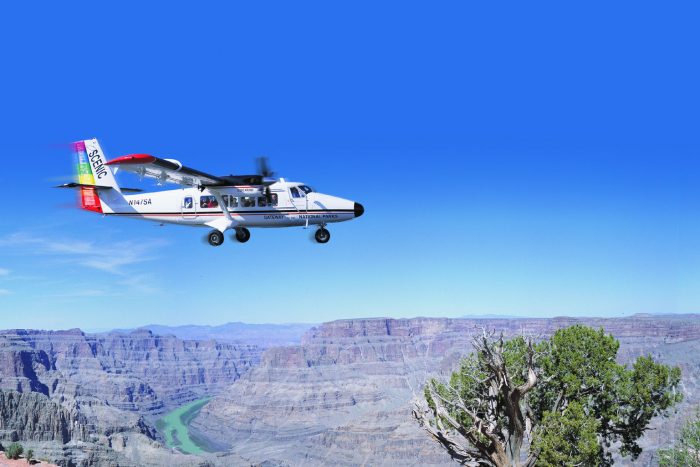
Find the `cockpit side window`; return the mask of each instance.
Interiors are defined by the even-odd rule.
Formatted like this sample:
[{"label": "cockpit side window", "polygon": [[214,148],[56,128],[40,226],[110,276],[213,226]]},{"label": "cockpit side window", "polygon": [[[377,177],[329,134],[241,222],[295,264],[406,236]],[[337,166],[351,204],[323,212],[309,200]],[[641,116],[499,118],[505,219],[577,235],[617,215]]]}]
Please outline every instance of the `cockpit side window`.
[{"label": "cockpit side window", "polygon": [[293,198],[300,198],[301,196],[297,188],[295,187],[291,187],[290,190],[291,193]]},{"label": "cockpit side window", "polygon": [[304,185],[299,186],[299,187],[303,192],[307,194],[313,192],[313,190],[311,187]]},{"label": "cockpit side window", "polygon": [[185,197],[183,201],[183,208],[187,209],[191,209],[193,206],[193,198],[191,197]]}]

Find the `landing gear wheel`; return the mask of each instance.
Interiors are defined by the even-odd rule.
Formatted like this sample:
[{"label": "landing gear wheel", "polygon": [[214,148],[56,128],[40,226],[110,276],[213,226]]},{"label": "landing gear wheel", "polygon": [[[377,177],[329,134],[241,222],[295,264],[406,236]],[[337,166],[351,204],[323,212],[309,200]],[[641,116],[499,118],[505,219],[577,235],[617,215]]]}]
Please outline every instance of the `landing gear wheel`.
[{"label": "landing gear wheel", "polygon": [[237,241],[243,243],[247,242],[250,238],[251,235],[249,230],[247,228],[241,227],[236,229],[235,237]]},{"label": "landing gear wheel", "polygon": [[323,244],[327,243],[330,239],[330,232],[326,229],[322,227],[315,232],[315,238],[317,242]]},{"label": "landing gear wheel", "polygon": [[224,241],[224,237],[223,233],[217,230],[212,230],[208,235],[208,241],[210,245],[215,246],[220,246]]}]

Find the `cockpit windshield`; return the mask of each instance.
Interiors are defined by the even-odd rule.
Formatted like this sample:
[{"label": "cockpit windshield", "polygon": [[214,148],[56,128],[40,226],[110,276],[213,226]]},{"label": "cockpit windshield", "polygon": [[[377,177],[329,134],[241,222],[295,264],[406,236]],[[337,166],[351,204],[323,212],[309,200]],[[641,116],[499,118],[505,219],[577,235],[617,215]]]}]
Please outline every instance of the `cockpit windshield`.
[{"label": "cockpit windshield", "polygon": [[307,194],[313,192],[313,190],[311,187],[304,185],[300,185],[299,187],[303,192]]}]

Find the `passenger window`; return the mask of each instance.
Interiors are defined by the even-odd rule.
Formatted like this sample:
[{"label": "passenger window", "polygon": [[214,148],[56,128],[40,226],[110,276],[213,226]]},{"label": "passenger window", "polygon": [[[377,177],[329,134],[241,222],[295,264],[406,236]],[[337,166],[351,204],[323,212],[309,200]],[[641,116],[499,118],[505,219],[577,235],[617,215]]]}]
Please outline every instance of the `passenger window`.
[{"label": "passenger window", "polygon": [[253,197],[241,197],[241,206],[244,207],[255,207],[255,198]]},{"label": "passenger window", "polygon": [[217,208],[218,206],[218,202],[215,196],[201,196],[200,199],[200,207],[203,208]]},{"label": "passenger window", "polygon": [[183,201],[183,208],[187,209],[191,209],[193,206],[193,198],[191,197],[185,197]]},{"label": "passenger window", "polygon": [[300,198],[301,196],[297,188],[295,187],[289,188],[293,198]]},{"label": "passenger window", "polygon": [[229,208],[234,208],[238,206],[238,201],[237,197],[230,195],[222,195],[223,200],[225,205]]},{"label": "passenger window", "polygon": [[258,206],[260,207],[271,206],[277,206],[278,202],[278,195],[276,194],[271,193],[269,197],[269,203],[268,201],[268,197],[266,196],[262,196],[258,197]]}]

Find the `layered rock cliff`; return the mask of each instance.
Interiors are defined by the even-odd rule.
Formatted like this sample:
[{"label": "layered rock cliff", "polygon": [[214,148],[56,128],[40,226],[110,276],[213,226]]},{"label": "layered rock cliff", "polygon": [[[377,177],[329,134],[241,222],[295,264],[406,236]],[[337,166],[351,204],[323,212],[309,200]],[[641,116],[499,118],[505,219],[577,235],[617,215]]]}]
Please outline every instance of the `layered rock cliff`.
[{"label": "layered rock cliff", "polygon": [[72,441],[87,441],[89,437],[89,430],[85,418],[76,410],[70,410],[48,399],[45,395],[38,393],[22,393],[14,391],[0,391],[0,439],[7,441],[17,441],[23,439],[29,439],[37,441],[56,441],[63,444]]},{"label": "layered rock cliff", "polygon": [[[539,337],[550,336],[556,329],[578,323],[604,328],[621,340],[620,359],[625,362],[641,354],[652,353],[658,360],[681,365],[687,405],[700,402],[697,392],[700,367],[700,317],[668,318],[637,316],[629,319],[574,319],[570,318],[501,320],[435,319],[430,318],[345,320],[324,324],[307,332],[300,346],[270,349],[265,352],[260,366],[252,370],[205,406],[191,426],[198,434],[227,445],[231,451],[256,461],[295,465],[359,465],[446,465],[450,460],[418,427],[411,415],[411,399],[422,394],[421,388],[428,377],[448,374],[471,349],[471,336],[485,328],[503,332],[507,335],[524,334]],[[657,430],[644,441],[651,449],[661,444],[677,420],[657,421]],[[650,462],[648,455],[640,462]]]},{"label": "layered rock cliff", "polygon": [[0,330],[0,440],[19,441],[60,465],[118,465],[122,466],[169,465],[196,465],[210,461],[169,451],[159,442],[152,420],[163,411],[199,397],[213,394],[232,383],[259,361],[260,351],[256,346],[223,344],[212,341],[184,341],[173,336],[157,336],[148,331],[91,335],[78,330],[60,331]]},{"label": "layered rock cliff", "polygon": [[98,400],[118,409],[146,414],[158,414],[171,407],[216,391],[236,380],[259,360],[260,351],[256,346],[223,344],[212,341],[184,341],[172,336],[157,336],[146,330],[125,334],[88,335],[79,330],[61,331],[36,331],[13,330],[0,332],[0,388],[16,390],[20,392],[39,392],[61,402],[93,403]]},{"label": "layered rock cliff", "polygon": [[163,444],[153,439],[152,428],[139,419],[140,423],[130,427],[127,421],[134,415],[112,408],[126,420],[111,419],[115,424],[103,432],[96,431],[94,426],[75,405],[70,408],[49,399],[46,395],[36,392],[21,393],[9,390],[0,390],[0,444],[6,446],[14,442],[20,442],[26,450],[33,449],[36,458],[47,459],[56,464],[65,467],[115,466],[124,467],[158,467],[162,466],[179,467],[221,467],[235,465],[250,465],[250,461],[232,454],[195,456],[182,454],[174,450],[167,449]]}]

